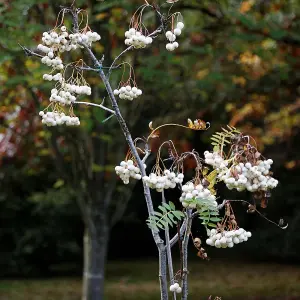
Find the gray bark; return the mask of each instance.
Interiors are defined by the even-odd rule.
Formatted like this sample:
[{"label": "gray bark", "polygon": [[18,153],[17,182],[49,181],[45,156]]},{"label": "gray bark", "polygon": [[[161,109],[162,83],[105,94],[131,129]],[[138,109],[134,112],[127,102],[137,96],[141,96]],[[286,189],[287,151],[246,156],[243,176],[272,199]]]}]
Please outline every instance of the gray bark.
[{"label": "gray bark", "polygon": [[161,296],[161,300],[168,300],[168,295],[167,276],[167,258],[165,246],[163,242],[160,244],[156,246],[158,246],[159,256],[159,276],[160,286]]},{"label": "gray bark", "polygon": [[190,210],[187,210],[187,223],[184,237],[182,247],[182,256],[183,254],[182,261],[182,300],[187,300],[188,296],[188,245],[192,223],[192,210],[188,209]]},{"label": "gray bark", "polygon": [[106,206],[103,198],[98,191],[94,195],[94,201],[90,199],[88,206],[89,223],[85,230],[84,239],[84,258],[83,281],[83,287],[82,300],[104,300],[104,287],[105,269],[109,236],[109,225]]},{"label": "gray bark", "polygon": [[97,234],[91,233],[91,231],[87,229],[85,230],[84,239],[84,258],[83,281],[83,287],[82,300],[100,300],[104,299],[104,289],[105,267],[106,259],[107,255],[108,235],[108,227],[105,227],[100,230],[96,230]]},{"label": "gray bark", "polygon": [[[170,243],[169,229],[168,225],[165,229],[165,237],[166,247],[165,247],[167,255],[167,262],[169,271],[169,275],[170,285],[174,284],[174,279],[173,264],[171,248]],[[166,203],[166,200],[164,195],[164,191],[162,191],[162,203]],[[176,300],[176,292],[173,292],[173,299]]]}]

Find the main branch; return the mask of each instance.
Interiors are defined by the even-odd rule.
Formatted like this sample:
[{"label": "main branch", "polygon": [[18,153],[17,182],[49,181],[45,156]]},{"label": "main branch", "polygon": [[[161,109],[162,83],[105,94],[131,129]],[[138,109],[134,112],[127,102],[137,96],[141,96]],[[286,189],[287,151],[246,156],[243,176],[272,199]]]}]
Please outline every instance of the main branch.
[{"label": "main branch", "polygon": [[[93,52],[86,44],[82,44],[87,53],[94,63],[95,67],[99,69],[98,73],[100,77],[104,84],[110,99],[114,111],[117,119],[120,125],[122,131],[128,144],[132,154],[137,162],[141,172],[142,177],[147,175],[142,161],[138,153],[133,140],[126,123],[122,115],[110,84],[102,68],[102,64],[96,57]],[[152,235],[155,242],[157,246],[159,253],[159,260],[160,270],[159,274],[161,290],[161,300],[168,300],[167,282],[166,269],[166,251],[165,246],[163,241],[155,230],[152,230]],[[149,187],[143,182],[144,194],[147,206],[149,216],[154,215],[154,209]]]},{"label": "main branch", "polygon": [[[165,229],[166,250],[167,254],[167,260],[169,272],[169,276],[170,284],[174,284],[174,279],[173,264],[171,248],[170,243],[169,229],[168,224],[167,227]],[[166,203],[166,200],[164,195],[164,191],[162,191],[162,203]],[[176,300],[176,293],[174,290],[173,295],[173,299]]]},{"label": "main branch", "polygon": [[188,245],[190,233],[192,222],[192,217],[191,210],[187,210],[187,223],[184,237],[182,245],[183,252],[182,265],[182,300],[187,300],[188,292],[188,283],[187,279],[188,275],[188,268],[187,270],[188,263],[187,258],[188,260]]}]

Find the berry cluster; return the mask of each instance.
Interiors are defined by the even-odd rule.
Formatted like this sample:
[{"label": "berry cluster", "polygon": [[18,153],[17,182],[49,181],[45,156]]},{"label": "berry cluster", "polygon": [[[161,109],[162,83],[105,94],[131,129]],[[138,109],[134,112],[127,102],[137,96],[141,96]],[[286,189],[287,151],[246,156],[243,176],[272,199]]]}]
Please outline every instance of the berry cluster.
[{"label": "berry cluster", "polygon": [[75,93],[79,95],[91,95],[91,88],[87,85],[79,85],[66,83],[63,87],[65,88],[65,90],[71,93]]},{"label": "berry cluster", "polygon": [[63,79],[63,77],[61,73],[58,73],[54,75],[48,74],[44,74],[43,77],[44,80],[50,81],[54,80],[52,81],[57,81],[61,82]]},{"label": "berry cluster", "polygon": [[246,189],[251,192],[259,191],[260,190],[264,191],[275,188],[279,182],[269,175],[270,169],[273,161],[270,159],[263,161],[258,161],[257,165],[253,165],[249,162],[245,163],[240,163],[236,165],[231,166],[231,168],[223,170],[218,176],[220,180],[224,181],[228,189],[237,189],[238,191],[242,191]]},{"label": "berry cluster", "polygon": [[217,248],[231,248],[235,245],[233,244],[238,244],[248,240],[252,235],[251,232],[247,232],[242,228],[238,228],[240,229],[235,230],[218,232],[218,230],[214,229],[210,230],[209,233],[209,238],[206,240],[206,244],[211,246],[215,246]]},{"label": "berry cluster", "polygon": [[178,283],[173,283],[175,284],[171,285],[169,289],[170,289],[170,293],[171,292],[181,293],[182,292],[182,288],[180,287]]},{"label": "berry cluster", "polygon": [[[58,73],[56,74],[44,74],[42,79],[49,81],[57,81],[57,83],[51,91],[50,102],[52,102],[50,105],[54,107],[54,111],[45,113],[40,111],[40,115],[42,118],[42,123],[51,126],[65,124],[69,126],[80,125],[79,117],[73,116],[66,116],[62,111],[64,110],[59,106],[70,105],[76,101],[76,95],[91,95],[91,88],[87,85],[81,74],[77,75],[77,79],[73,81],[73,74],[69,80],[65,80],[63,73]],[[100,35],[95,32],[84,30],[82,32],[71,34],[68,33],[66,26],[62,26],[49,32],[44,32],[42,39],[43,44],[39,44],[37,48],[46,55],[40,61],[56,70],[63,70],[64,66],[62,60],[58,55],[63,52],[74,50],[82,46],[83,42],[91,47],[91,43],[101,39]]]},{"label": "berry cluster", "polygon": [[[140,180],[141,178],[140,170],[139,167],[135,166],[133,161],[132,160],[128,160],[126,161],[122,161],[120,164],[120,166],[116,166],[115,169],[117,175],[121,178],[124,183],[125,184],[129,184],[129,181],[130,177],[135,179]],[[146,168],[146,166],[144,163],[144,167]]]},{"label": "berry cluster", "polygon": [[61,88],[57,89],[57,88],[52,89],[51,91],[50,102],[56,102],[61,104],[62,105],[70,105],[70,104],[75,102],[76,100],[76,94],[81,95],[91,95],[91,89],[89,86],[85,85],[80,85],[65,83],[65,82],[62,78],[61,83]]},{"label": "berry cluster", "polygon": [[228,166],[228,162],[221,157],[218,152],[213,152],[205,151],[204,153],[205,159],[205,163],[212,166],[215,169],[220,170],[225,168]]},{"label": "berry cluster", "polygon": [[100,41],[101,37],[98,33],[90,31],[88,31],[86,32],[71,34],[69,36],[70,42],[73,50],[74,49],[78,48],[78,46],[83,47],[79,45],[82,43],[84,43],[90,46],[91,46],[92,42]]},{"label": "berry cluster", "polygon": [[162,192],[164,189],[175,188],[177,183],[180,184],[183,182],[184,175],[182,173],[176,174],[173,172],[168,171],[170,170],[165,170],[163,176],[159,175],[155,173],[150,173],[149,176],[145,176],[144,175],[143,180],[146,184],[148,186],[152,189],[156,189],[158,192]]},{"label": "berry cluster", "polygon": [[42,63],[47,65],[55,69],[62,70],[64,67],[62,63],[62,61],[59,57],[55,57],[55,53],[58,52],[71,51],[72,47],[68,39],[68,34],[67,30],[65,26],[61,26],[63,27],[60,27],[60,32],[58,33],[54,30],[49,33],[44,31],[43,35],[42,40],[45,45],[41,44],[37,45],[39,46],[36,48],[46,54],[45,55],[41,60]]},{"label": "berry cluster", "polygon": [[144,48],[148,45],[150,45],[152,42],[153,41],[151,37],[147,37],[144,35],[139,31],[134,28],[130,28],[128,32],[127,30],[125,33],[126,40],[125,38],[125,44],[129,46],[133,45],[132,46],[137,49]]},{"label": "berry cluster", "polygon": [[180,36],[183,28],[184,28],[184,23],[182,22],[178,22],[176,27],[172,33],[172,31],[168,31],[166,32],[166,36],[167,40],[171,43],[167,43],[166,45],[166,49],[169,51],[174,51],[179,46],[178,42],[175,41],[177,36]]},{"label": "berry cluster", "polygon": [[[65,26],[61,26],[59,32],[57,32],[53,30],[49,33],[44,31],[42,39],[43,43],[51,49],[49,52],[59,51],[60,52],[69,51],[73,48],[71,47],[70,46],[70,42],[68,38],[69,35]],[[48,50],[44,47],[44,51],[42,47],[40,47],[42,51],[45,52]]]},{"label": "berry cluster", "polygon": [[[52,59],[48,56],[44,56],[41,60],[42,63],[47,65],[48,66],[54,68],[52,69],[62,70],[64,67],[62,61],[59,57],[56,57]],[[54,52],[50,52],[48,53],[52,53]]]},{"label": "berry cluster", "polygon": [[141,95],[142,95],[142,90],[141,90],[136,87],[132,87],[129,85],[125,86],[124,86],[119,89],[115,89],[114,91],[114,95],[118,95],[120,99],[124,99],[132,101],[134,99]]},{"label": "berry cluster", "polygon": [[67,116],[63,113],[55,112],[49,112],[45,113],[42,111],[40,111],[39,114],[42,118],[42,123],[48,126],[53,126],[65,124],[68,126],[79,126],[80,124],[79,118],[74,116],[74,117]]},{"label": "berry cluster", "polygon": [[64,52],[74,50],[82,46],[79,44],[84,43],[91,46],[92,42],[95,42],[101,39],[100,35],[98,33],[90,31],[72,34],[68,34],[66,26],[61,26],[57,33],[54,29],[49,33],[44,31],[43,35],[42,40],[45,45],[41,44],[38,45],[38,49],[43,52],[51,59],[55,56],[54,53],[58,51],[59,52]]},{"label": "berry cluster", "polygon": [[58,31],[53,30],[49,33],[44,31],[42,39],[43,44],[39,44],[36,48],[45,54],[45,55],[41,60],[42,63],[47,65],[55,69],[62,70],[64,67],[61,59],[57,56],[58,52],[62,53],[68,51],[74,50],[82,46],[79,44],[85,43],[91,47],[91,43],[102,39],[98,33],[90,31],[72,34],[68,34],[66,26],[61,26]]},{"label": "berry cluster", "polygon": [[217,205],[216,198],[215,196],[211,194],[210,190],[206,188],[201,184],[196,185],[192,182],[189,182],[182,186],[182,194],[180,198],[179,199],[184,207],[195,208],[199,205],[200,206],[202,205],[201,201],[208,201],[212,204],[211,205],[216,207]]},{"label": "berry cluster", "polygon": [[57,102],[64,106],[65,105],[69,105],[74,102],[75,102],[76,98],[76,97],[69,92],[62,89],[59,91],[55,88],[51,90],[50,102]]}]

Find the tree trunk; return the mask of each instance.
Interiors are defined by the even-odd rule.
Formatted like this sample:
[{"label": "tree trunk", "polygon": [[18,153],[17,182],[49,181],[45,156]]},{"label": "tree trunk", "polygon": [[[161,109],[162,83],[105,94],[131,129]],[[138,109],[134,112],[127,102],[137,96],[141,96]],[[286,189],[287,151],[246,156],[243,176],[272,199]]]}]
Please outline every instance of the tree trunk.
[{"label": "tree trunk", "polygon": [[108,244],[109,234],[108,224],[96,224],[93,222],[95,226],[93,230],[86,228],[84,236],[84,257],[83,280],[83,285],[82,300],[100,300],[104,299],[104,288],[105,270],[105,266],[107,254],[107,248]]}]

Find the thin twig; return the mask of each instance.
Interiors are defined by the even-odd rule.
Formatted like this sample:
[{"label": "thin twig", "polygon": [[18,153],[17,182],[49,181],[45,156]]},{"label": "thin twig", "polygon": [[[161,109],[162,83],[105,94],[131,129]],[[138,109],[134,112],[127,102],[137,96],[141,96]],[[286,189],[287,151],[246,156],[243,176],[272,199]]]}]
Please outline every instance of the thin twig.
[{"label": "thin twig", "polygon": [[83,104],[85,105],[98,107],[109,112],[110,112],[110,113],[115,115],[115,112],[112,110],[106,107],[101,104],[92,103],[88,102],[76,101],[72,103],[77,104]]},{"label": "thin twig", "polygon": [[142,160],[142,161],[144,164],[149,156],[150,156],[151,152],[148,150],[146,150],[146,153]]},{"label": "thin twig", "polygon": [[[122,56],[127,52],[133,49],[134,48],[133,46],[129,46],[116,57],[111,65],[111,66],[108,71],[107,75],[107,79],[109,80],[112,70],[115,64],[119,59]],[[161,32],[161,25],[160,27],[150,34],[149,33],[148,37],[153,37],[153,39],[155,35]]]},{"label": "thin twig", "polygon": [[217,206],[217,209],[220,210],[225,206],[226,202],[226,200],[223,200],[223,202]]},{"label": "thin twig", "polygon": [[[285,229],[289,226],[287,225],[286,225],[283,227],[278,224],[275,222],[269,219],[265,216],[259,211],[255,208],[254,207],[254,211],[257,213],[263,218],[269,222],[284,230]],[[223,201],[230,202],[239,202],[246,203],[250,205],[252,205],[251,203],[245,200],[225,200]]]},{"label": "thin twig", "polygon": [[128,47],[117,56],[114,60],[108,71],[107,76],[107,78],[108,80],[111,74],[112,68],[113,70],[114,65],[119,58],[127,52],[133,49],[133,46],[130,46]]},{"label": "thin twig", "polygon": [[[80,67],[76,66],[75,68],[81,70],[91,71],[98,72],[99,70],[94,68],[88,67]],[[116,66],[111,69],[116,69],[120,68],[120,65]],[[106,67],[102,66],[103,69],[109,69],[112,67]]]},{"label": "thin twig", "polygon": [[[45,57],[44,56],[26,47],[19,44],[19,45],[24,51],[27,56],[35,56],[41,58]],[[69,67],[79,70],[87,71],[91,71],[98,72],[99,70],[99,69],[88,67],[82,67],[69,65]],[[116,66],[112,68],[114,69],[120,68],[120,65]],[[102,66],[103,69],[109,69],[112,67],[104,67]]]},{"label": "thin twig", "polygon": [[41,58],[43,58],[43,56],[31,50],[26,47],[25,47],[20,44],[19,45],[24,51],[27,57],[28,56],[35,56]]}]

